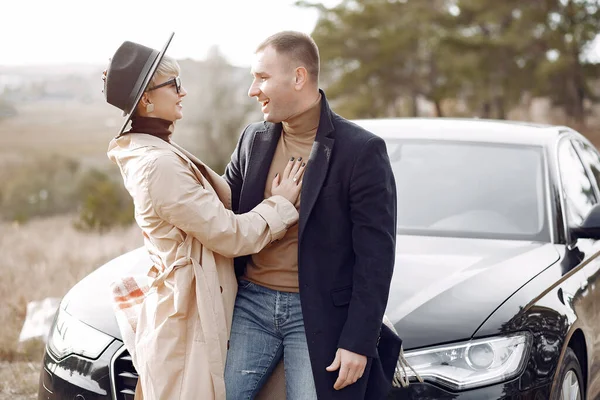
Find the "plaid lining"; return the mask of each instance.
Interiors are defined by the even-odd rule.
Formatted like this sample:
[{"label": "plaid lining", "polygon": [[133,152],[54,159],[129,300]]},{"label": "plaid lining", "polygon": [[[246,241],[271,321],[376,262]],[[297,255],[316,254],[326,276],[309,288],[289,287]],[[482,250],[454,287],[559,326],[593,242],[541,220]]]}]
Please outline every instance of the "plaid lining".
[{"label": "plaid lining", "polygon": [[115,312],[120,313],[128,322],[134,334],[136,331],[137,325],[137,321],[139,314],[141,305],[145,297],[149,290],[149,286],[145,282],[141,282],[142,280],[146,281],[146,277],[137,277],[132,276],[120,278],[117,282],[112,283],[111,287],[115,308]]}]

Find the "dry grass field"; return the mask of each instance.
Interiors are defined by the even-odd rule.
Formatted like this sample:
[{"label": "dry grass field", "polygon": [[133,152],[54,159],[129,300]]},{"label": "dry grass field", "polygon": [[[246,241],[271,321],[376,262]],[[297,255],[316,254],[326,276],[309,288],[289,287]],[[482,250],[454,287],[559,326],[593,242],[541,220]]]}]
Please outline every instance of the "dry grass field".
[{"label": "dry grass field", "polygon": [[32,362],[12,362],[0,361],[0,400],[22,400],[37,399],[37,380],[39,376],[39,371],[40,363]]},{"label": "dry grass field", "polygon": [[[0,399],[37,399],[37,388],[43,343],[34,340],[22,343],[18,340],[26,315],[27,303],[51,297],[61,298],[76,282],[108,260],[141,245],[143,240],[137,226],[113,229],[103,234],[80,232],[73,227],[75,214],[32,220],[25,224],[0,222],[0,322]],[[49,102],[30,104],[18,108],[19,116],[0,121],[0,177],[18,167],[22,162],[48,156],[67,156],[76,159],[84,165],[112,168],[105,154],[108,142],[118,128],[121,121],[119,113],[104,104],[84,104],[72,102]]]},{"label": "dry grass field", "polygon": [[[0,252],[3,256],[0,265],[0,325],[0,398],[14,398],[13,395],[31,394],[36,388],[43,345],[34,341],[19,343],[18,339],[26,314],[27,302],[42,300],[47,297],[61,297],[77,282],[105,262],[142,244],[142,238],[137,226],[115,229],[103,234],[79,232],[72,227],[72,216],[61,216],[32,221],[24,225],[8,224],[0,224]],[[12,366],[8,366],[4,362],[17,362]],[[21,393],[11,393],[15,390],[21,390]]]},{"label": "dry grass field", "polygon": [[29,103],[18,106],[18,116],[0,121],[0,168],[41,157],[56,156],[75,158],[85,165],[96,166],[109,166],[110,161],[106,158],[106,150],[109,142],[119,128],[122,121],[118,110],[105,104],[97,102],[85,104],[73,101],[48,101],[44,102]]},{"label": "dry grass field", "polygon": [[[19,343],[18,339],[26,314],[27,302],[42,300],[47,297],[61,297],[77,282],[105,262],[142,244],[142,238],[137,226],[115,229],[103,234],[79,232],[72,227],[72,216],[61,216],[32,221],[24,225],[8,224],[0,224],[0,252],[3,256],[0,263],[0,315],[0,399],[21,395],[31,394],[36,388],[43,345],[34,341]],[[9,365],[5,362],[12,362],[16,364]]]}]

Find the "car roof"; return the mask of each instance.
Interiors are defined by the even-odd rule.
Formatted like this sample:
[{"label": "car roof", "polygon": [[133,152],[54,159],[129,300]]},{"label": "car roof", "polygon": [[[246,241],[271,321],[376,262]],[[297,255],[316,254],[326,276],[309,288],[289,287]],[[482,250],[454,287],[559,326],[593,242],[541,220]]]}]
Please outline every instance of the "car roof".
[{"label": "car roof", "polygon": [[382,119],[360,119],[351,121],[386,139],[391,138],[466,141],[538,145],[545,146],[555,142],[561,132],[572,131],[569,127],[516,121],[468,118],[386,118]]}]

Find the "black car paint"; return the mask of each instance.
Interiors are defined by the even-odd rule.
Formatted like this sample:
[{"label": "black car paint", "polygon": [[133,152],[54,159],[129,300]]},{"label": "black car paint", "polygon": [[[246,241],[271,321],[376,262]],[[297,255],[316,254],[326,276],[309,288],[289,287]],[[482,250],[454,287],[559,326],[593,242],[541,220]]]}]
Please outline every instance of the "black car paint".
[{"label": "black car paint", "polygon": [[548,400],[550,396],[550,384],[544,385],[530,389],[523,390],[520,385],[520,379],[517,378],[510,381],[503,383],[461,392],[459,393],[452,392],[429,383],[417,384],[412,384],[407,388],[393,388],[386,400],[493,400]]},{"label": "black car paint", "polygon": [[[493,256],[489,252],[487,261],[480,261],[481,270],[470,266],[478,272],[431,298],[424,298],[400,321],[392,319],[404,340],[406,351],[429,346],[527,330],[533,333],[533,341],[527,366],[520,376],[510,381],[462,392],[453,392],[430,383],[411,383],[410,387],[404,389],[396,388],[390,394],[389,399],[488,399],[513,398],[538,400],[549,398],[558,364],[567,346],[574,347],[582,365],[590,399],[600,395],[600,344],[597,323],[600,312],[600,263],[597,258],[600,247],[594,240],[584,239],[572,240],[565,227],[555,154],[558,142],[576,133],[566,130],[544,141],[550,185],[550,204],[555,223],[552,227],[553,244],[528,242],[513,247],[503,241],[488,240],[483,246],[504,246],[512,251],[511,256],[492,262]],[[97,360],[89,360],[73,355],[57,362],[50,354],[45,354],[40,381],[39,399],[72,398],[82,392],[86,399],[111,399],[109,372],[111,356],[121,347],[121,342],[115,339]],[[120,336],[108,299],[107,280],[118,271],[141,269],[145,263],[142,248],[118,258],[99,269],[78,284],[65,299],[67,312],[84,322],[116,338]],[[408,236],[399,238],[399,247],[404,242],[416,244],[420,240],[434,244],[432,251],[441,254],[440,247],[445,239],[426,237],[417,238]],[[477,290],[487,286],[496,297],[483,302],[478,301]],[[537,265],[532,260],[539,255],[545,260]],[[460,303],[452,294],[462,294]],[[410,286],[412,282],[404,281],[398,285]]]},{"label": "black car paint", "polygon": [[111,385],[109,368],[112,356],[123,344],[115,339],[97,359],[92,360],[76,355],[71,355],[61,360],[57,360],[48,352],[44,355],[43,366],[40,376],[38,399],[50,400],[69,399],[103,400],[111,398]]}]

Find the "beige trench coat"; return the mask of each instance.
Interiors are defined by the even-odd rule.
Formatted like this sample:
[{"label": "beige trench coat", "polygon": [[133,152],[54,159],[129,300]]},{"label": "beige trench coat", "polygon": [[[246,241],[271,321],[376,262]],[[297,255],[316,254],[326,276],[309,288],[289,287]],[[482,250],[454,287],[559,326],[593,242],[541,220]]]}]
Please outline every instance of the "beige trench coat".
[{"label": "beige trench coat", "polygon": [[132,356],[134,365],[140,376],[138,385],[146,399],[225,399],[224,368],[237,285],[232,257],[255,253],[273,241],[282,237],[287,229],[299,219],[295,206],[279,195],[264,201],[249,213],[236,216],[230,209],[230,189],[223,179],[200,161],[175,144],[171,144],[151,135],[129,134],[111,141],[107,155],[119,166],[126,187],[134,200],[136,221],[143,232],[146,247],[154,264],[144,282],[143,277],[124,277],[113,285],[116,315],[125,345]]}]

